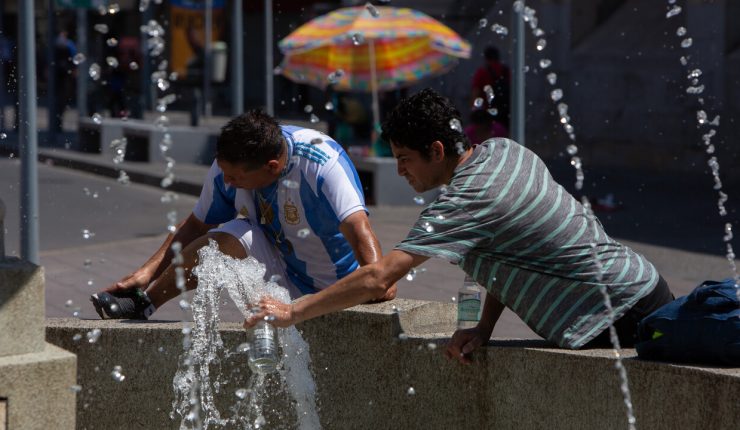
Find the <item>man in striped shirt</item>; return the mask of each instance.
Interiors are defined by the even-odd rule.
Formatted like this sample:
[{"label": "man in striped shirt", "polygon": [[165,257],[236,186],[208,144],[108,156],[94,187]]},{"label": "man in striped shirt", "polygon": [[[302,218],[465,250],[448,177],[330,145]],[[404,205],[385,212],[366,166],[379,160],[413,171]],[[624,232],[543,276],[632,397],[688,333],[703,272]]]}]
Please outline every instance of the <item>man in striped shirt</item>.
[{"label": "man in striped shirt", "polygon": [[[141,268],[105,290],[92,296],[92,301],[101,318],[147,318],[161,305],[180,294],[176,284],[172,244],[180,241],[188,290],[195,288],[198,282],[188,274],[196,262],[197,252],[212,239],[217,242],[221,251],[236,258],[252,256],[266,266],[266,277],[276,276],[277,283],[287,288],[292,298],[320,291],[363,265],[377,261],[381,254],[381,248],[370,226],[359,177],[347,154],[332,138],[315,130],[278,124],[273,118],[259,111],[251,111],[230,121],[222,130],[217,142],[217,154],[204,182],[200,197],[192,213]],[[393,287],[379,299],[387,300],[396,296]]]},{"label": "man in striped shirt", "polygon": [[653,265],[642,256],[610,238],[597,220],[589,215],[582,205],[552,178],[543,162],[532,152],[509,139],[491,139],[471,149],[459,123],[460,115],[447,99],[428,89],[401,102],[383,125],[383,135],[390,141],[399,171],[417,193],[444,186],[438,198],[423,210],[408,236],[380,261],[362,268],[321,293],[292,306],[284,306],[268,298],[262,300],[263,315],[273,314],[277,325],[289,324],[359,303],[363,300],[379,296],[412,268],[434,256],[457,264],[488,291],[481,320],[476,328],[455,332],[447,350],[447,355],[467,363],[470,351],[487,342],[504,307],[508,307],[539,335],[561,347],[576,348],[607,345],[610,319],[601,289],[606,288],[614,311],[615,327],[624,345],[633,344],[638,321],[657,308],[673,299],[671,293]]}]

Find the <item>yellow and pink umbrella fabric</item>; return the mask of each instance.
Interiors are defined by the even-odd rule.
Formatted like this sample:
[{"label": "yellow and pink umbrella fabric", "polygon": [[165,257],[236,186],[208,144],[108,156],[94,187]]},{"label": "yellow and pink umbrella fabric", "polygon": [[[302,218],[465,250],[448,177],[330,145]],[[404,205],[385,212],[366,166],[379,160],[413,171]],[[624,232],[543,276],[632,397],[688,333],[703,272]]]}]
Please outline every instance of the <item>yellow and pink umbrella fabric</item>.
[{"label": "yellow and pink umbrella fabric", "polygon": [[406,8],[376,6],[369,5],[338,9],[325,15],[318,17],[298,28],[278,44],[284,56],[280,72],[291,80],[323,88],[330,84],[338,90],[373,92],[390,90],[409,85],[426,77],[438,75],[448,71],[457,63],[457,58],[470,58],[470,45],[451,29],[421,12]]}]

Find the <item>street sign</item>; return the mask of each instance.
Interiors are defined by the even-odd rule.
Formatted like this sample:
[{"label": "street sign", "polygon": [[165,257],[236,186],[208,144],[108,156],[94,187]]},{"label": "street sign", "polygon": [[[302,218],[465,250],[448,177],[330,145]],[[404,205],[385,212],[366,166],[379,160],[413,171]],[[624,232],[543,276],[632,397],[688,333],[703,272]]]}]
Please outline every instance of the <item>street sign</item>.
[{"label": "street sign", "polygon": [[96,9],[102,6],[107,6],[107,0],[55,0],[56,8],[79,8]]}]

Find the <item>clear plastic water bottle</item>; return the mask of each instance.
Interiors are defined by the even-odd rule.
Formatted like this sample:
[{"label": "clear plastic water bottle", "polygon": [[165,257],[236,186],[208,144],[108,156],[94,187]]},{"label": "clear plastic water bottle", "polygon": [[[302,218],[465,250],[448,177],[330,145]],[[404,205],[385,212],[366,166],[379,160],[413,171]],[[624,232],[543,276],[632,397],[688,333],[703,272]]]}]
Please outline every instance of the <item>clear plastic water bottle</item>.
[{"label": "clear plastic water bottle", "polygon": [[266,321],[262,320],[253,327],[247,330],[247,340],[251,346],[248,351],[248,364],[251,370],[256,373],[267,374],[275,371],[278,363],[278,347],[277,328],[270,324]]},{"label": "clear plastic water bottle", "polygon": [[462,286],[458,292],[457,311],[457,329],[465,329],[475,327],[478,323],[480,319],[482,310],[481,308],[482,288],[473,278],[466,274],[465,279]]}]

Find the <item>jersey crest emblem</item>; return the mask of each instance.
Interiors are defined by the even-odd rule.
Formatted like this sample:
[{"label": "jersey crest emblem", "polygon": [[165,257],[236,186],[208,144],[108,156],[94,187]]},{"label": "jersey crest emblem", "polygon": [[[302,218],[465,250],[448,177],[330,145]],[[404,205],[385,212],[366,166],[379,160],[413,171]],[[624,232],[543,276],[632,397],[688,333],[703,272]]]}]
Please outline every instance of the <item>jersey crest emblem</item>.
[{"label": "jersey crest emblem", "polygon": [[283,208],[284,210],[284,216],[285,220],[288,224],[295,225],[300,222],[300,218],[298,209],[291,199],[288,199],[285,203]]}]

